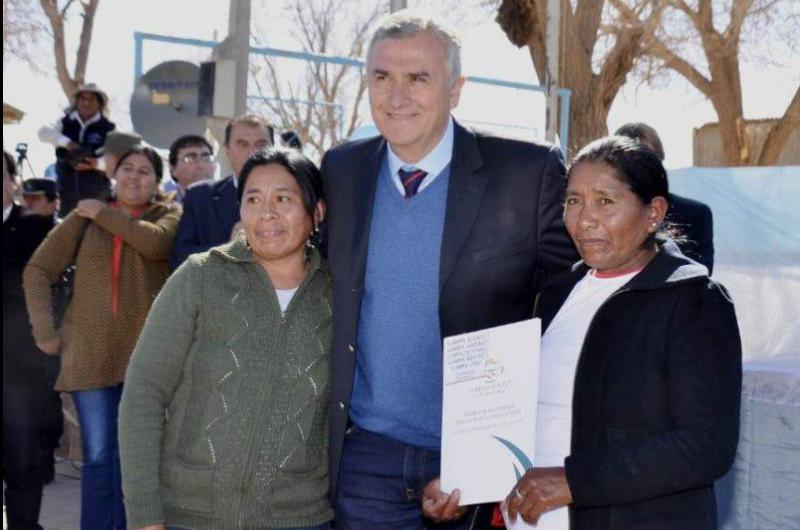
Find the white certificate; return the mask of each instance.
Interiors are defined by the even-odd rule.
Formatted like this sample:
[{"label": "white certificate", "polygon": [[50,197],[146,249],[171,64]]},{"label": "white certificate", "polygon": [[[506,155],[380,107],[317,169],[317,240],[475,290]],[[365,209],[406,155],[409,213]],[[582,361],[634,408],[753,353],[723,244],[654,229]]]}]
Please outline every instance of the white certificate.
[{"label": "white certificate", "polygon": [[444,338],[444,376],[441,469],[441,489],[446,492],[460,489],[460,505],[502,501],[524,472],[533,466],[538,388],[539,349],[541,328],[539,318],[451,337]]}]

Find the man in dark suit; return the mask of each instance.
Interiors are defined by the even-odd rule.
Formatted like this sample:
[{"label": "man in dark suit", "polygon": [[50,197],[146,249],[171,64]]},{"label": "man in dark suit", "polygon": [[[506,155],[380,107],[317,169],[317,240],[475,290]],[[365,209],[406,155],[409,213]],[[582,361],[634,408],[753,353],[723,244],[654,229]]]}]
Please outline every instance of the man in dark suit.
[{"label": "man in dark suit", "polygon": [[534,298],[544,277],[566,268],[577,258],[560,221],[564,174],[561,153],[552,147],[469,132],[449,115],[457,104],[464,79],[460,74],[460,41],[455,33],[434,20],[402,10],[382,20],[369,45],[366,71],[372,116],[382,136],[341,146],[327,153],[322,164],[329,210],[329,259],[334,282],[335,305],[330,430],[331,489],[339,529],[379,528],[418,529],[436,524],[422,514],[456,529],[474,525],[475,511],[458,507],[458,494],[449,495],[438,489],[442,391],[442,337],[531,318]]},{"label": "man in dark suit", "polygon": [[220,181],[210,180],[193,184],[188,189],[183,201],[183,212],[169,263],[174,270],[191,254],[202,252],[231,240],[240,228],[239,208],[236,194],[237,178],[244,164],[253,152],[273,144],[273,129],[265,119],[256,115],[248,114],[233,119],[226,127],[224,145],[233,173]]},{"label": "man in dark suit", "polygon": [[[53,389],[60,369],[60,356],[46,356],[44,360],[46,374],[45,387],[43,391],[43,408],[39,421],[41,428],[40,444],[42,449],[42,458],[44,473],[44,483],[49,484],[54,480],[55,472],[54,451],[58,448],[63,431],[63,414],[60,393]],[[28,178],[22,184],[22,198],[24,205],[25,219],[18,218],[17,222],[25,227],[22,232],[28,231],[33,226],[39,233],[21,236],[31,245],[44,239],[44,235],[54,226],[54,218],[59,206],[56,181],[39,178]],[[36,218],[30,218],[31,214]]]},{"label": "man in dark suit", "polygon": [[[53,395],[52,386],[48,386],[48,365],[46,355],[37,348],[32,336],[22,286],[22,272],[30,257],[54,225],[54,217],[30,214],[13,201],[17,186],[16,170],[13,158],[4,150],[3,173],[3,446],[3,470],[5,486],[5,502],[9,528],[18,529],[41,529],[38,523],[44,482],[48,471],[43,460],[40,446],[43,424],[42,418],[49,409],[48,405]],[[55,182],[45,181],[52,189],[55,194]]]},{"label": "man in dark suit", "polygon": [[[670,223],[684,236],[676,242],[684,255],[706,266],[710,276],[713,271],[714,256],[713,235],[713,218],[711,210],[708,205],[696,200],[670,193],[667,198],[669,205],[666,221]],[[614,134],[635,139],[651,148],[663,163],[665,156],[663,145],[657,132],[653,127],[641,122],[632,122],[624,125],[617,129]]]}]

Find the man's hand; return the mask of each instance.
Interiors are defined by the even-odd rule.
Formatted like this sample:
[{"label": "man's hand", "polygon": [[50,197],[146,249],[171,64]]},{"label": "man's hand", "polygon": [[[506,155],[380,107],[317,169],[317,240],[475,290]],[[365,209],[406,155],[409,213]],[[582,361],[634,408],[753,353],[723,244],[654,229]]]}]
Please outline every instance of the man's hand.
[{"label": "man's hand", "polygon": [[76,208],[78,215],[87,219],[94,220],[101,210],[106,207],[105,203],[96,199],[85,199],[78,201]]},{"label": "man's hand", "polygon": [[50,341],[39,343],[41,342],[37,342],[36,345],[41,351],[48,355],[52,356],[58,354],[61,346],[61,341],[59,337]]},{"label": "man's hand", "polygon": [[241,221],[239,221],[233,226],[230,237],[230,241],[234,241],[238,238],[239,232],[240,232],[244,229]]},{"label": "man's hand", "polygon": [[457,489],[449,494],[444,493],[440,488],[440,479],[436,478],[428,483],[425,487],[423,491],[422,507],[424,516],[429,518],[437,522],[454,521],[459,519],[464,516],[466,510],[459,507],[460,493]]},{"label": "man's hand", "polygon": [[509,518],[514,522],[518,514],[527,522],[531,524],[537,524],[542,513],[572,504],[572,497],[563,467],[546,467],[528,470],[504,501],[508,511]]},{"label": "man's hand", "polygon": [[166,528],[164,524],[159,524],[157,525],[151,525],[137,528],[136,530],[166,530]]}]

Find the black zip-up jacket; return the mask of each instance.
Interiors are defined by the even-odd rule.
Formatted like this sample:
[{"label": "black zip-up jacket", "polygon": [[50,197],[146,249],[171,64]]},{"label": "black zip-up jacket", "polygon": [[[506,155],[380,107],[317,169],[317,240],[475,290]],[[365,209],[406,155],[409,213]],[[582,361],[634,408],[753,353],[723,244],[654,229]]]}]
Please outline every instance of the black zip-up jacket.
[{"label": "black zip-up jacket", "polygon": [[[731,467],[738,443],[741,382],[741,343],[733,304],[724,288],[708,278],[705,268],[683,256],[673,242],[667,240],[647,266],[606,301],[596,313],[587,332],[579,360],[574,383],[571,453],[564,462],[573,500],[570,512],[572,530],[666,530],[679,529],[708,530],[717,528],[713,483]],[[580,262],[568,273],[555,277],[543,289],[536,309],[545,330],[576,283],[585,275],[589,268]]]}]

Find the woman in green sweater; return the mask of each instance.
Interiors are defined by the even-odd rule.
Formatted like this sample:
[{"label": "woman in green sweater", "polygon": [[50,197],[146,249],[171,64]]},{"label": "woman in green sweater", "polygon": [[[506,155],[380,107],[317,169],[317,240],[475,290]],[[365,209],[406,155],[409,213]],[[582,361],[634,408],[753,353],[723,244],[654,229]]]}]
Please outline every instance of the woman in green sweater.
[{"label": "woman in green sweater", "polygon": [[252,155],[239,176],[238,188],[243,234],[233,242],[191,257],[173,274],[154,303],[128,368],[120,412],[119,429],[124,495],[129,528],[153,530],[179,529],[326,529],[333,514],[328,502],[327,415],[329,400],[329,352],[332,329],[331,280],[313,243],[325,213],[320,173],[313,163],[296,151],[273,149]]}]

